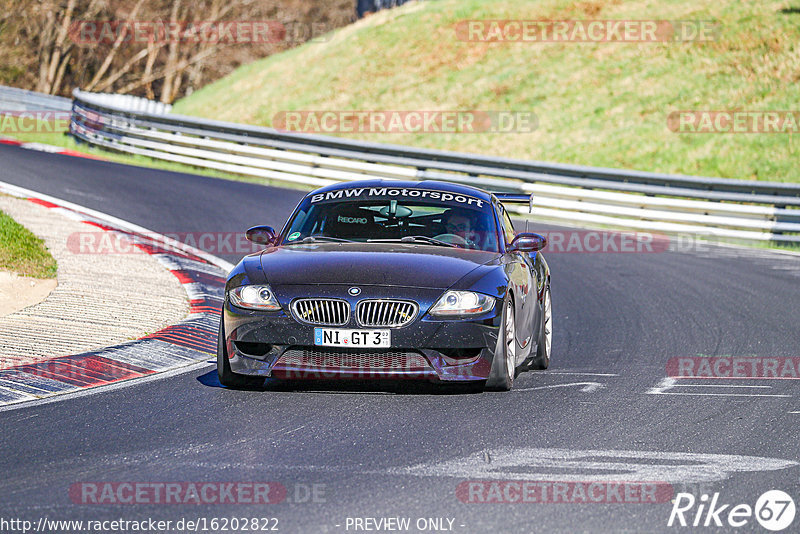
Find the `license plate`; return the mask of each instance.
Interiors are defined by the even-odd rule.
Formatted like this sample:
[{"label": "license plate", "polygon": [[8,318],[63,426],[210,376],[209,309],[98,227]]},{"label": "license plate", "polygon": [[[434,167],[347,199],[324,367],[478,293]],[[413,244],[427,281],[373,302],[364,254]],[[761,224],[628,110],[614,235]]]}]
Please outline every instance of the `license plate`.
[{"label": "license plate", "polygon": [[349,347],[372,347],[386,348],[391,346],[391,331],[387,329],[380,330],[346,329],[315,328],[315,337],[314,344],[320,346]]}]

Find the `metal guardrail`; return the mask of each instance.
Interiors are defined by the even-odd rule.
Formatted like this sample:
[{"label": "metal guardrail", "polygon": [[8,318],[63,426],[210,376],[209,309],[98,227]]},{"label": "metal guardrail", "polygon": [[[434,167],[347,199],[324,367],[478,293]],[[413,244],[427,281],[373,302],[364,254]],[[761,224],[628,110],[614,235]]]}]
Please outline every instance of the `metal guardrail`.
[{"label": "metal guardrail", "polygon": [[72,101],[66,98],[39,93],[11,87],[0,86],[0,112],[19,112],[52,111],[69,112],[72,108]]},{"label": "metal guardrail", "polygon": [[143,98],[131,95],[124,95],[108,93],[83,93],[79,91],[75,91],[76,94],[92,95],[90,97],[94,102],[101,103],[112,109],[123,109],[131,113],[147,115],[162,115],[171,112],[172,105]]},{"label": "metal guardrail", "polygon": [[99,95],[75,90],[70,132],[78,139],[110,149],[227,172],[313,186],[372,177],[416,180],[435,179],[462,183],[494,190],[533,193],[537,216],[553,220],[647,230],[657,232],[698,234],[747,241],[800,242],[800,194],[800,185],[686,176],[539,162],[424,149],[289,132],[171,114],[168,110],[133,108],[111,95]]}]

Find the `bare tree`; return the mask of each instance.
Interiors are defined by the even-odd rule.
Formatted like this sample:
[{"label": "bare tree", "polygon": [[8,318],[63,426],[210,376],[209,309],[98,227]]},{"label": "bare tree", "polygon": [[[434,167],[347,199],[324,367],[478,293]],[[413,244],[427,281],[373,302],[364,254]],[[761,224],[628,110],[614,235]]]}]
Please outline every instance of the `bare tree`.
[{"label": "bare tree", "polygon": [[[113,84],[113,79],[111,82],[105,81],[101,84],[100,81],[111,66],[122,44],[128,35],[128,25],[121,25],[121,31],[119,31],[110,51],[105,57],[102,63],[85,89],[89,91],[95,90],[100,84],[105,88]],[[130,19],[135,20],[144,0],[138,0],[130,14]],[[121,70],[111,74],[110,78],[117,79],[124,73]],[[125,66],[129,69],[132,64],[130,60]],[[141,57],[137,54],[134,58]],[[98,90],[103,90],[99,87]]]},{"label": "bare tree", "polygon": [[[88,90],[137,94],[168,103],[209,81],[222,77],[240,65],[298,44],[288,39],[271,42],[249,42],[241,43],[219,42],[202,35],[197,39],[184,39],[182,35],[150,35],[148,39],[131,38],[129,22],[137,20],[157,24],[176,23],[178,28],[202,27],[208,23],[239,21],[284,22],[299,28],[323,25],[331,29],[352,22],[353,2],[348,0],[0,0],[0,82],[53,94],[69,95],[74,86]],[[87,30],[88,40],[83,37],[84,21],[117,32],[97,34]],[[314,37],[313,32],[301,32],[305,39]]]}]

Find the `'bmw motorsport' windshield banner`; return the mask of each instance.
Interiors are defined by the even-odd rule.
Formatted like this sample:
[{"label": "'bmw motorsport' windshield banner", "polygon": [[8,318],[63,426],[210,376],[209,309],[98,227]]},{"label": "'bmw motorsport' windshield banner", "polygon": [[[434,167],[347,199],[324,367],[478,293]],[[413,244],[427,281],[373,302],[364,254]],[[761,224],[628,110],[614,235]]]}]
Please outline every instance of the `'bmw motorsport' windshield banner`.
[{"label": "'bmw motorsport' windshield banner", "polygon": [[379,187],[375,188],[364,188],[342,189],[316,194],[311,197],[311,203],[342,200],[351,198],[368,200],[386,198],[395,199],[399,198],[414,199],[428,199],[479,207],[483,206],[483,200],[460,194],[444,191],[417,189]]}]

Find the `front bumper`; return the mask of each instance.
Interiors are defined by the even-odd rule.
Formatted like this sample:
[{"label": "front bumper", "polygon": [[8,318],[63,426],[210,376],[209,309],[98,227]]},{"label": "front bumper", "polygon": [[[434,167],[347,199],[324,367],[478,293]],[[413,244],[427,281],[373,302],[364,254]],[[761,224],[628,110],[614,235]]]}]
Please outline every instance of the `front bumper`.
[{"label": "front bumper", "polygon": [[[492,311],[475,318],[442,320],[425,314],[443,291],[436,289],[410,289],[399,294],[397,288],[365,287],[359,297],[349,297],[345,286],[315,288],[272,288],[282,305],[280,312],[264,312],[241,309],[226,300],[223,311],[226,350],[232,372],[244,375],[296,379],[416,379],[436,381],[471,381],[486,380],[490,372],[500,330],[502,304],[498,301]],[[366,298],[408,298],[411,291],[420,308],[420,313],[410,325],[392,329],[391,349],[365,349],[321,347],[314,345],[314,329],[320,326],[302,323],[295,319],[288,310],[293,299],[307,297],[333,297],[347,299],[354,310],[358,300]],[[338,328],[360,328],[351,317],[351,322]]]}]

